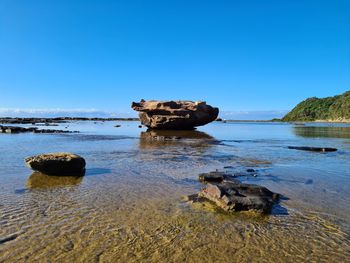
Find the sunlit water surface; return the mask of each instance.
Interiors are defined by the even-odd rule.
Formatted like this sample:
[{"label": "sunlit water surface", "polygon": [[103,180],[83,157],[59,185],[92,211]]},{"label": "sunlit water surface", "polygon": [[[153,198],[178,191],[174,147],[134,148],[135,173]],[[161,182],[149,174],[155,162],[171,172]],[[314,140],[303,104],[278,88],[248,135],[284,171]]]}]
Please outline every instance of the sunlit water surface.
[{"label": "sunlit water surface", "polygon": [[[145,128],[140,129],[137,122],[73,122],[53,128],[79,130],[79,134],[46,135],[42,134],[0,134],[0,262],[203,262],[350,262],[350,127],[346,125],[315,124],[306,126],[287,124],[263,123],[212,123],[195,131],[170,134],[182,139],[164,141],[150,140]],[[219,170],[243,174],[247,168],[255,168],[258,177],[244,176],[240,180],[265,186],[283,195],[283,200],[274,208],[272,216],[264,216],[248,213],[226,214],[216,210],[211,204],[188,204],[182,197],[196,192],[203,186],[197,181],[198,173]],[[58,178],[32,172],[24,164],[24,158],[35,154],[60,151],[74,152],[83,156],[87,162],[86,176],[79,178]],[[339,148],[337,152],[319,153],[290,150],[287,146],[314,146]]]}]

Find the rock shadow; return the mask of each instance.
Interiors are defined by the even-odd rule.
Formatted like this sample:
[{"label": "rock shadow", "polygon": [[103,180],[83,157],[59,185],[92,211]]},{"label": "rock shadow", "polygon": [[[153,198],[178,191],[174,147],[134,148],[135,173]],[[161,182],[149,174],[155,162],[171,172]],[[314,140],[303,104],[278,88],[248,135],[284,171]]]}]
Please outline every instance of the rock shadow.
[{"label": "rock shadow", "polygon": [[210,146],[216,143],[216,139],[207,133],[195,130],[154,130],[150,129],[146,131],[141,132],[139,145],[140,149],[153,149],[166,147],[177,146],[201,147],[205,148],[212,147]]},{"label": "rock shadow", "polygon": [[48,175],[40,172],[34,171],[29,177],[26,185],[28,189],[33,189],[50,188],[57,187],[74,186],[79,185],[82,181],[84,176],[83,175],[77,176],[58,176]]}]

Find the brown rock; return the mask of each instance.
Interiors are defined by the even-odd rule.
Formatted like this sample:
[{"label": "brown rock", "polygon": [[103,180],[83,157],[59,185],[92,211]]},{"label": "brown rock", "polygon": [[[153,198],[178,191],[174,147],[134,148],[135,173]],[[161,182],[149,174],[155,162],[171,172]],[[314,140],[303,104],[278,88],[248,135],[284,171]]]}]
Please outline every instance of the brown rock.
[{"label": "brown rock", "polygon": [[219,112],[218,108],[208,105],[204,102],[182,101],[154,101],[156,100],[146,101],[142,100],[139,103],[133,102],[131,107],[135,110],[140,112],[139,115],[142,124],[150,128],[157,129],[193,129],[194,127],[201,126],[216,120]]},{"label": "brown rock", "polygon": [[279,195],[270,191],[266,188],[261,186],[241,183],[237,181],[226,181],[217,184],[213,183],[209,183],[199,192],[198,196],[205,198],[215,203],[219,207],[226,211],[230,212],[237,211],[245,211],[252,210],[257,211],[263,213],[269,213],[272,208],[274,203],[278,201]]},{"label": "brown rock", "polygon": [[25,161],[28,166],[34,170],[50,175],[65,175],[80,176],[84,175],[86,162],[81,156],[75,154],[69,153],[51,153],[49,154],[43,154],[31,157],[26,158]]}]

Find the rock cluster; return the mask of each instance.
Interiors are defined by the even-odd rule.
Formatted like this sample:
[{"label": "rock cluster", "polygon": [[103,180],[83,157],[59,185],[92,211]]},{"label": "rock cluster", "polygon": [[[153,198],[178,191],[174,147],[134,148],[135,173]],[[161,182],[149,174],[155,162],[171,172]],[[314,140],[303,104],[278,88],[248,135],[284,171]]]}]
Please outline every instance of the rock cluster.
[{"label": "rock cluster", "polygon": [[51,153],[49,154],[43,154],[31,157],[26,158],[25,161],[27,165],[34,170],[50,175],[61,175],[80,176],[84,175],[86,162],[81,156],[75,154],[69,153]]},{"label": "rock cluster", "polygon": [[132,108],[139,112],[139,116],[142,123],[149,128],[154,129],[167,129],[171,130],[175,129],[178,130],[193,129],[194,127],[201,126],[216,120],[219,112],[219,109],[206,104],[206,102],[198,101],[200,102],[186,101],[159,101],[153,100],[147,101],[141,100],[141,102],[132,102]]},{"label": "rock cluster", "polygon": [[253,210],[265,214],[270,213],[273,206],[279,199],[279,194],[274,193],[262,186],[242,183],[236,179],[232,178],[235,176],[220,172],[211,172],[213,173],[201,174],[198,179],[207,185],[196,195],[190,196],[188,200],[197,201],[203,198],[212,202],[220,208],[228,212],[245,211]]}]

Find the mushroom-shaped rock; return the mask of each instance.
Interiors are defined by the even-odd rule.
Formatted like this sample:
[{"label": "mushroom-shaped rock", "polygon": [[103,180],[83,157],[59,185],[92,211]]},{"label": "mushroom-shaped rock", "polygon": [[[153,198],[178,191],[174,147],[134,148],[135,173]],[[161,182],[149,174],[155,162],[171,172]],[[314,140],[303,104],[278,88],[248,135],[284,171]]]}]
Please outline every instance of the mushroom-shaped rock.
[{"label": "mushroom-shaped rock", "polygon": [[31,157],[26,158],[25,161],[28,166],[34,170],[50,175],[61,175],[80,176],[84,175],[86,162],[81,156],[75,154],[69,153],[50,153],[48,154],[43,154]]},{"label": "mushroom-shaped rock", "polygon": [[213,121],[218,117],[219,109],[206,104],[206,102],[198,101],[199,102],[187,101],[160,101],[154,100],[146,101],[142,100],[139,102],[133,102],[132,107],[134,110],[140,112],[139,115],[142,124],[152,129],[167,129],[171,130],[192,129],[195,127],[204,125]]}]

